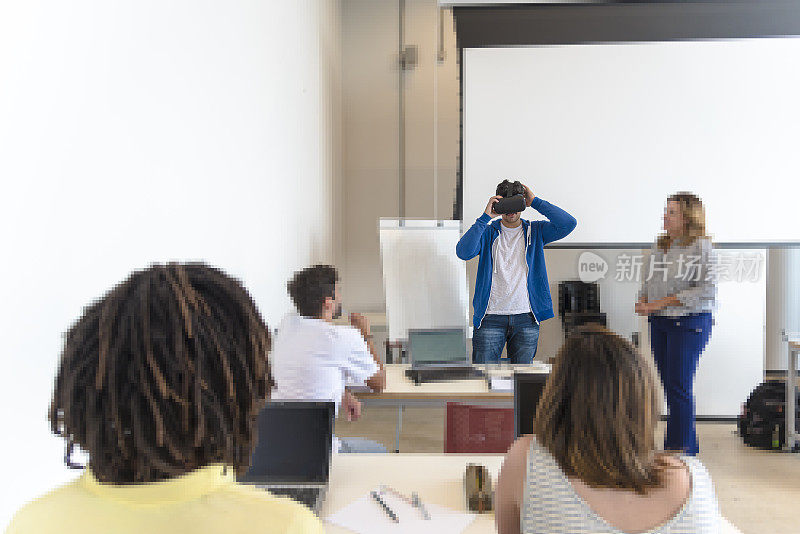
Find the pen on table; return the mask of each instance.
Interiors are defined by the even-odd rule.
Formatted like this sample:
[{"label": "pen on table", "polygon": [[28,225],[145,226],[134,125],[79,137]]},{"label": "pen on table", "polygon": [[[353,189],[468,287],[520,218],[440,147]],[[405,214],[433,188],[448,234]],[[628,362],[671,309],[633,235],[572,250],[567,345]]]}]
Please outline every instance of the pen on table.
[{"label": "pen on table", "polygon": [[408,504],[413,506],[413,503],[410,498],[409,498],[395,489],[387,485],[379,485],[379,493],[390,493],[394,495],[402,500]]},{"label": "pen on table", "polygon": [[431,517],[421,500],[417,492],[413,492],[411,498],[409,498],[403,494],[391,487],[386,485],[381,485],[379,488],[381,492],[386,492],[391,493],[413,507],[419,510],[424,519],[429,520],[431,519]]},{"label": "pen on table", "polygon": [[374,500],[380,505],[383,510],[395,523],[399,523],[399,519],[397,516],[381,498],[376,491],[371,491],[371,495]]}]

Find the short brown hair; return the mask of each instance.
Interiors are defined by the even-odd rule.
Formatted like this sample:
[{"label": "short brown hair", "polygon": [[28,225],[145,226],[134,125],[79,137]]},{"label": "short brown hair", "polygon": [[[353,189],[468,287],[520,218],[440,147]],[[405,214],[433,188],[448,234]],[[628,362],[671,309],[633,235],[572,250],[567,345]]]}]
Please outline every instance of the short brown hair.
[{"label": "short brown hair", "polygon": [[287,285],[287,290],[300,315],[307,317],[319,317],[322,312],[326,298],[335,298],[335,286],[339,279],[338,272],[332,265],[315,265],[296,272]]},{"label": "short brown hair", "polygon": [[628,341],[596,324],[580,326],[565,342],[557,356],[536,411],[534,433],[539,443],[551,453],[567,476],[575,476],[590,486],[634,490],[642,495],[652,488],[661,486],[663,470],[668,465],[663,456],[655,453],[655,428],[660,416],[661,394],[652,363],[640,354]]},{"label": "short brown hair", "polygon": [[220,270],[200,263],[169,263],[137,271],[89,306],[67,333],[49,415],[53,432],[66,439],[66,463],[72,468],[71,454],[75,444],[88,453],[91,470],[100,482],[116,484],[144,483],[171,478],[210,464],[230,465],[240,474],[248,467],[255,437],[256,418],[272,384],[267,358],[271,343],[269,332],[248,292],[241,283]]}]

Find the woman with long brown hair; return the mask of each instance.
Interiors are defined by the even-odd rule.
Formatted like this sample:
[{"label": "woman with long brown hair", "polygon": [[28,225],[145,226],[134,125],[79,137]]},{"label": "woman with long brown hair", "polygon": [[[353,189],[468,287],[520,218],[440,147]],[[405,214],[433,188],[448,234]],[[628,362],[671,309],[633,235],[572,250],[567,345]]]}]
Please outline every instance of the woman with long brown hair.
[{"label": "woman with long brown hair", "polygon": [[693,455],[699,451],[695,428],[695,406],[693,390],[694,379],[700,356],[709,340],[713,323],[712,314],[716,305],[716,282],[715,255],[712,243],[706,233],[704,205],[696,195],[684,192],[669,196],[664,213],[664,234],[659,236],[643,266],[641,288],[635,310],[638,314],[648,316],[652,354],[664,385],[669,413],[664,448],[679,451]]},{"label": "woman with long brown hair", "polygon": [[620,337],[597,325],[584,325],[568,338],[558,354],[536,410],[533,434],[519,438],[506,455],[497,485],[495,518],[499,534],[556,534],[577,533],[614,534],[656,531],[660,534],[717,533],[719,518],[718,506],[709,474],[697,459],[658,451],[655,444],[655,429],[660,416],[661,394],[651,362]]}]

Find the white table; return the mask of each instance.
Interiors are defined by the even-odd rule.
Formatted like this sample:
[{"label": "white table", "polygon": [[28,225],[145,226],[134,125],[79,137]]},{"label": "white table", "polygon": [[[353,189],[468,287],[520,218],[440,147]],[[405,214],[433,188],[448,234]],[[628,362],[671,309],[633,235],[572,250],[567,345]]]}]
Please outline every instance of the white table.
[{"label": "white table", "polygon": [[[395,451],[399,453],[399,442],[402,425],[403,407],[408,406],[443,406],[449,401],[499,405],[509,407],[513,406],[513,390],[490,390],[486,379],[475,379],[415,384],[405,376],[405,371],[409,368],[409,364],[387,364],[386,368],[387,382],[386,388],[380,393],[358,390],[353,393],[365,404],[396,406],[398,410],[396,429]],[[500,376],[511,375],[515,372],[538,373],[546,374],[550,372],[550,364],[535,363],[527,365],[477,367],[488,372],[489,376]]]},{"label": "white table", "polygon": [[785,445],[785,450],[791,452],[793,451],[798,439],[796,424],[797,369],[798,359],[798,355],[800,352],[800,341],[788,341],[788,354],[786,398],[785,423],[786,434]]},{"label": "white table", "polygon": [[[491,474],[494,488],[504,455],[419,454],[338,454],[333,457],[329,490],[320,514],[323,519],[382,484],[386,484],[407,495],[414,491],[418,492],[423,502],[441,505],[457,511],[467,511],[463,486],[463,475],[468,462],[485,465]],[[479,514],[463,534],[496,533],[493,514]],[[741,534],[741,532],[724,519],[719,534]],[[343,534],[351,531],[325,522],[325,531],[330,534]]]}]

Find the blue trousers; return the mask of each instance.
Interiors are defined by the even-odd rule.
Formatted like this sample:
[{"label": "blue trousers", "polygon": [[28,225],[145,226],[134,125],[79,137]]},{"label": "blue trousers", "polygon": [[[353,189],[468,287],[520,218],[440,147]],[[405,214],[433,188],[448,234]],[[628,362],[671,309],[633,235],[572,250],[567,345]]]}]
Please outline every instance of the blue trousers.
[{"label": "blue trousers", "polygon": [[663,384],[669,412],[664,446],[665,450],[678,450],[690,455],[697,455],[699,448],[695,428],[695,404],[693,392],[694,378],[700,355],[705,348],[711,333],[712,319],[711,312],[673,317],[668,317],[653,315],[649,316],[651,347],[654,359]]},{"label": "blue trousers", "polygon": [[532,362],[537,350],[539,333],[539,326],[531,313],[510,315],[485,315],[480,326],[473,334],[473,363],[498,363],[504,347],[507,342],[507,354],[512,364],[527,364]]}]

